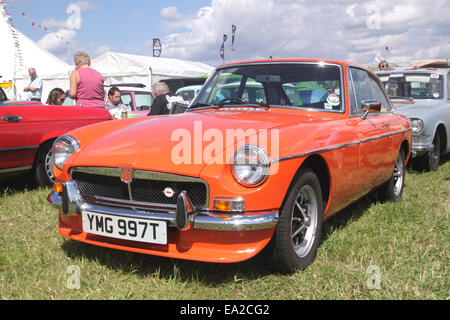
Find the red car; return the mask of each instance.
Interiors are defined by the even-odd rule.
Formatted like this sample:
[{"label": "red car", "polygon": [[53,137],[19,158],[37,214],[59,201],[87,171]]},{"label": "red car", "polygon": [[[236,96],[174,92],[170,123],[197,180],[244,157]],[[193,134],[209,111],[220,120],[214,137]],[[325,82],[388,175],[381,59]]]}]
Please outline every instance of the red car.
[{"label": "red car", "polygon": [[[0,180],[7,180],[32,172],[38,184],[44,186],[52,185],[54,179],[53,175],[52,144],[57,137],[77,128],[91,124],[112,119],[111,115],[106,109],[98,108],[89,108],[54,106],[50,106],[38,104],[4,104],[5,100],[0,100]],[[0,92],[0,97],[4,96],[4,92]]]}]

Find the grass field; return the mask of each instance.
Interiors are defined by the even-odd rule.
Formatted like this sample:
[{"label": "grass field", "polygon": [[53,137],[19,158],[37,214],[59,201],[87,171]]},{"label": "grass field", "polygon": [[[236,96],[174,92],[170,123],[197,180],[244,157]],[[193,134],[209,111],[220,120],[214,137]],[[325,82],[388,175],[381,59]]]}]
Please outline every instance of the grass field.
[{"label": "grass field", "polygon": [[366,197],[341,212],[325,224],[324,238],[315,261],[308,269],[289,275],[272,274],[266,267],[263,260],[257,257],[244,263],[222,265],[167,259],[100,248],[64,239],[58,233],[58,223],[57,212],[45,200],[51,189],[33,189],[20,182],[0,185],[0,299],[190,299],[195,300],[218,299],[222,300],[263,299],[444,299],[450,298],[449,266],[450,160],[448,156],[437,172],[408,172],[403,199],[400,203],[379,203],[372,197]]}]

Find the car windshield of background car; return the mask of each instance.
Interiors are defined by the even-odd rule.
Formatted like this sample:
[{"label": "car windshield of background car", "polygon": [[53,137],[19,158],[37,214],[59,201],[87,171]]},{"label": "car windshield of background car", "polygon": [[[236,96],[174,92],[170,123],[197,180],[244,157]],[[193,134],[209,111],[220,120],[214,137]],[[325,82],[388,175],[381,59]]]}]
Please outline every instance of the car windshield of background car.
[{"label": "car windshield of background car", "polygon": [[418,74],[409,73],[407,74],[391,74],[385,83],[386,90],[390,98],[400,98],[404,97],[416,99],[441,99],[443,95],[442,92],[442,76],[436,73],[416,73]]},{"label": "car windshield of background car", "polygon": [[132,97],[130,93],[123,93],[122,91],[121,96],[121,103],[125,105],[128,105],[133,109]]},{"label": "car windshield of background car", "polygon": [[153,103],[153,98],[151,94],[149,93],[139,93],[135,92],[135,98],[136,108],[138,111],[149,110],[150,110],[151,107]]},{"label": "car windshield of background car", "polygon": [[206,106],[221,104],[266,104],[272,107],[288,107],[303,108],[322,111],[342,111],[343,107],[341,91],[341,68],[335,65],[327,65],[312,63],[294,63],[278,64],[267,63],[263,64],[246,65],[221,69],[216,72],[200,93],[193,105]]}]

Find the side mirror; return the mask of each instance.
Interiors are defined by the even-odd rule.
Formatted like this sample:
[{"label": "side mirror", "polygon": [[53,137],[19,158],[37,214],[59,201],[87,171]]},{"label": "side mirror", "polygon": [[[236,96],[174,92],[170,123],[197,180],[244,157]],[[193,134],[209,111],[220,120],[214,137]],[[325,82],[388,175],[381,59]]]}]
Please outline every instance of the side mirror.
[{"label": "side mirror", "polygon": [[367,117],[369,113],[380,113],[382,108],[381,102],[380,102],[377,100],[364,100],[363,99],[361,108],[364,113],[362,117],[365,120]]}]

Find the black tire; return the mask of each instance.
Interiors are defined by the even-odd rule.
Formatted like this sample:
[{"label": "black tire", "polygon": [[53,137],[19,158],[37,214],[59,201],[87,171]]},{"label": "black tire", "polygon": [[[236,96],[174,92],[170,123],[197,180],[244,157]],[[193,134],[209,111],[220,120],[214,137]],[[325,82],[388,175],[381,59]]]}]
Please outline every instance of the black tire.
[{"label": "black tire", "polygon": [[319,180],[316,174],[310,168],[303,168],[299,173],[295,182],[288,194],[285,203],[280,211],[280,217],[272,240],[270,244],[271,256],[271,264],[277,271],[285,273],[290,273],[300,269],[305,269],[314,261],[321,238],[322,234],[322,221],[323,207],[322,194]]},{"label": "black tire", "polygon": [[405,159],[404,150],[400,149],[392,175],[389,181],[379,190],[379,194],[382,201],[391,201],[395,202],[400,200],[402,196],[404,187],[406,174],[405,165]]},{"label": "black tire", "polygon": [[437,171],[440,163],[441,149],[441,142],[439,132],[437,132],[433,140],[433,149],[428,152],[420,157],[414,160],[414,169],[418,171],[424,171],[422,170],[433,171]]},{"label": "black tire", "polygon": [[427,153],[426,157],[427,161],[426,164],[426,168],[430,171],[437,171],[440,163],[441,147],[441,142],[439,132],[436,132],[436,134],[433,140],[433,144],[434,146],[432,150]]},{"label": "black tire", "polygon": [[37,184],[41,186],[46,187],[52,186],[54,181],[53,168],[52,150],[53,142],[47,142],[42,146],[37,155],[35,170],[35,179]]}]

